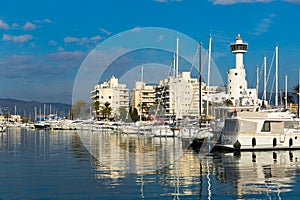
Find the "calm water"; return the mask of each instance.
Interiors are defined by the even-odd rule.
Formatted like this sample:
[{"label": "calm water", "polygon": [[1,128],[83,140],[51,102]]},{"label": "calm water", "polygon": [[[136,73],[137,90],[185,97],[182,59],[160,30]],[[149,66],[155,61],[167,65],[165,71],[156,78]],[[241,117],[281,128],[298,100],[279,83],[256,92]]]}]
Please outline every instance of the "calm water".
[{"label": "calm water", "polygon": [[178,140],[170,138],[148,138],[96,132],[80,132],[82,133],[55,131],[53,134],[47,131],[42,131],[19,129],[9,129],[7,133],[0,133],[0,199],[134,199],[299,199],[300,193],[299,172],[300,166],[300,151],[252,152],[243,152],[237,156],[232,153],[216,153],[205,156],[185,150],[185,144]]}]

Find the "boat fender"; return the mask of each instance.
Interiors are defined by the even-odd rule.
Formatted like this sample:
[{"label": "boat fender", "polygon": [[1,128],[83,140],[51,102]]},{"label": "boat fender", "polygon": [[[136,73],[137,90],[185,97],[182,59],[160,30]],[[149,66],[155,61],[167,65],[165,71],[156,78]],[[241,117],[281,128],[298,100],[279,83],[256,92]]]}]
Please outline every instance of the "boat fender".
[{"label": "boat fender", "polygon": [[290,147],[293,146],[293,139],[291,137],[289,140],[289,145]]},{"label": "boat fender", "polygon": [[273,146],[274,148],[277,144],[277,141],[275,137],[273,140]]},{"label": "boat fender", "polygon": [[235,147],[233,148],[239,150],[241,147],[241,145],[239,141],[238,140],[234,143],[233,147]]},{"label": "boat fender", "polygon": [[252,140],[252,147],[256,146],[256,138],[253,137]]}]

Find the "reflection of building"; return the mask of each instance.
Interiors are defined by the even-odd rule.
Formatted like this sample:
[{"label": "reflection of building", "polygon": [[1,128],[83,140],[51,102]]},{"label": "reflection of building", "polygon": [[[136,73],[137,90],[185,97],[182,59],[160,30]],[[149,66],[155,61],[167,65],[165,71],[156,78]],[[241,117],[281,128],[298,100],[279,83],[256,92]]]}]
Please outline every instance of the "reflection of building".
[{"label": "reflection of building", "polygon": [[199,83],[196,78],[191,78],[190,72],[183,72],[176,77],[178,78],[169,76],[165,79],[160,81],[156,90],[156,96],[157,100],[164,108],[166,112],[166,115],[170,116],[175,115],[179,118],[186,116],[196,117],[199,116]]},{"label": "reflection of building", "polygon": [[[135,84],[135,88],[132,90],[131,95],[131,107],[137,109],[139,114],[142,113],[142,115],[146,115],[150,107],[155,104],[155,86],[153,85],[148,85],[145,83],[140,81],[136,81]],[[142,111],[141,113],[141,109],[142,107]]]},{"label": "reflection of building", "polygon": [[219,163],[215,163],[216,169],[216,174],[217,178],[224,182],[236,184],[232,186],[236,189],[236,194],[241,197],[245,197],[245,195],[251,195],[256,194],[265,195],[273,199],[272,196],[276,199],[281,196],[284,196],[284,193],[292,191],[292,186],[295,185],[294,179],[296,175],[296,171],[299,170],[300,165],[299,161],[300,155],[300,151],[260,151],[256,152],[242,152],[238,155],[234,155],[233,153],[219,153],[220,158]]},{"label": "reflection of building", "polygon": [[94,111],[99,114],[97,116],[98,118],[100,111],[102,105],[103,107],[106,102],[110,103],[110,107],[112,108],[112,116],[114,116],[118,115],[119,111],[120,108],[124,108],[127,109],[129,105],[129,90],[127,89],[125,84],[121,84],[118,82],[118,78],[116,78],[113,76],[107,81],[102,83],[95,86],[93,91],[91,92],[92,94],[92,102],[94,103],[99,102],[99,109]]},{"label": "reflection of building", "polygon": [[[80,132],[79,134],[82,141],[94,158],[100,161],[102,165],[106,167],[109,172],[104,175],[111,174],[111,177],[116,176],[115,171],[119,171],[124,172],[119,174],[121,177],[125,174],[129,172],[137,173],[138,174],[157,170],[166,167],[175,162],[177,158],[179,158],[182,153],[182,141],[177,138],[143,137],[139,137],[121,134],[104,134],[97,132]],[[175,144],[176,148],[173,148]],[[120,178],[119,176],[114,178]]]}]

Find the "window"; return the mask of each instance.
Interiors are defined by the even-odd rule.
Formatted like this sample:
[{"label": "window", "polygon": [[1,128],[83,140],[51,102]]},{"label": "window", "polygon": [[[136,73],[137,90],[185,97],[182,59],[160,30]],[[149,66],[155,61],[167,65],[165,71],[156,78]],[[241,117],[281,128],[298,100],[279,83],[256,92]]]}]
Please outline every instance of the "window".
[{"label": "window", "polygon": [[240,85],[240,89],[242,89],[242,85]]},{"label": "window", "polygon": [[239,75],[237,74],[239,73],[235,73],[235,76]]},{"label": "window", "polygon": [[262,127],[261,132],[270,132],[271,130],[271,125],[270,121],[265,121]]},{"label": "window", "polygon": [[111,99],[111,96],[109,96],[109,99]]}]

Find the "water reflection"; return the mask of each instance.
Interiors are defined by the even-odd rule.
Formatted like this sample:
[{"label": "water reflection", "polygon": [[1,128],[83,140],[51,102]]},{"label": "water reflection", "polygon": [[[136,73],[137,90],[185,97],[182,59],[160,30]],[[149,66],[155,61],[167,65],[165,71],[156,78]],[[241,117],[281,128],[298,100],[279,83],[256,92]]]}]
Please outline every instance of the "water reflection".
[{"label": "water reflection", "polygon": [[217,195],[240,199],[257,198],[271,198],[280,199],[283,194],[285,195],[295,190],[295,179],[298,175],[300,151],[278,151],[229,153],[219,152],[215,152],[207,156],[200,155],[190,151],[185,150],[180,140],[172,138],[149,138],[133,136],[112,134],[93,134],[89,133],[90,151],[94,155],[93,165],[96,169],[95,178],[106,181],[108,187],[112,186],[117,187],[124,184],[124,180],[133,175],[135,183],[140,186],[141,197],[144,197],[144,193],[148,186],[154,184],[158,184],[162,186],[163,191],[158,190],[156,195],[161,197],[166,196],[171,196],[175,199],[187,197],[210,199]]},{"label": "water reflection", "polygon": [[[73,198],[86,199],[94,198],[105,199],[149,199],[243,199],[297,199],[300,193],[300,174],[299,165],[300,151],[276,151],[229,153],[216,152],[205,156],[186,150],[184,142],[173,138],[151,138],[94,132],[83,132],[83,137],[74,132],[56,132],[52,134],[47,131],[40,131],[16,129],[9,129],[8,132],[0,133],[0,153],[1,157],[0,168],[0,184],[3,189],[0,193],[1,198],[8,199],[14,198],[21,199],[47,198],[48,197],[65,199],[71,194],[76,194]],[[82,183],[89,186],[82,188]]]},{"label": "water reflection", "polygon": [[279,198],[279,200],[282,193],[287,193],[292,191],[295,184],[295,179],[298,175],[299,164],[298,160],[300,156],[300,151],[263,151],[258,152],[242,152],[238,154],[234,153],[219,153],[214,164],[216,167],[216,178],[223,183],[229,182],[234,185],[237,196],[241,199],[248,195],[262,195],[269,197]]},{"label": "water reflection", "polygon": [[84,145],[94,158],[100,162],[105,167],[107,167],[113,171],[118,171],[121,173],[144,173],[147,171],[151,171],[161,169],[167,167],[180,157],[183,152],[181,139],[175,138],[148,137],[135,135],[117,134],[93,132],[87,132],[78,133]]}]

